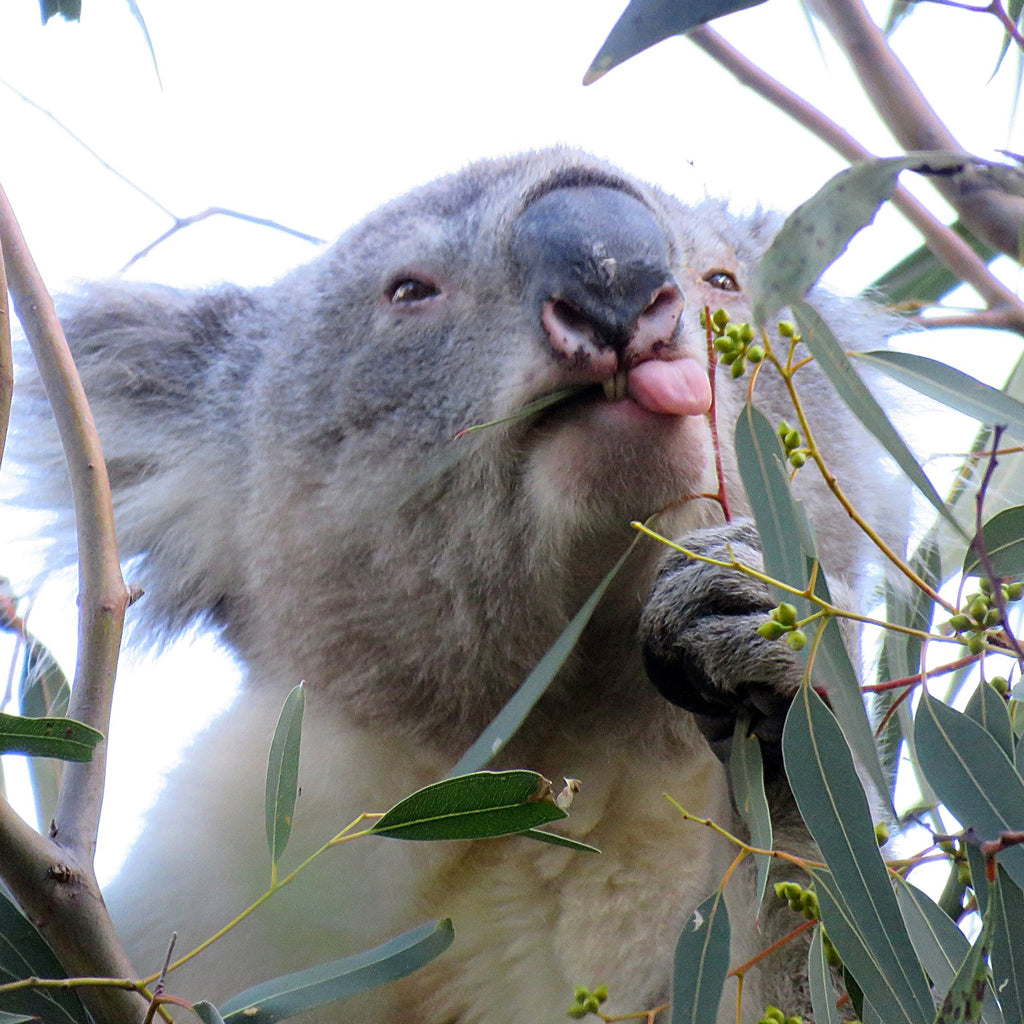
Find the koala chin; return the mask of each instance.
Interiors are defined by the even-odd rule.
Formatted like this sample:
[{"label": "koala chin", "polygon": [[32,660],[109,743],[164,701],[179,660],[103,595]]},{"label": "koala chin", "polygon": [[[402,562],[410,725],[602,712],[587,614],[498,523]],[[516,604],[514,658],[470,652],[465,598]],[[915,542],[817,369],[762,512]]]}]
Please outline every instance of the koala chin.
[{"label": "koala chin", "polygon": [[[363,811],[382,811],[415,789],[445,776],[548,649],[635,536],[629,523],[660,513],[657,529],[707,553],[729,549],[751,565],[761,558],[732,455],[732,431],[747,385],[719,378],[716,408],[734,522],[706,495],[716,490],[704,309],[727,308],[735,322],[751,318],[745,284],[778,225],[768,214],[738,219],[717,201],[691,206],[577,150],[555,149],[475,164],[387,203],[313,260],[265,289],[193,292],[120,283],[98,284],[63,302],[63,317],[108,458],[122,552],[147,595],[130,613],[157,640],[199,621],[216,629],[246,670],[238,704],[203,733],[168,782],[107,900],[139,973],[157,971],[173,929],[183,950],[210,936],[265,890],[269,874],[263,815],[266,754],[284,695],[301,679],[308,691],[295,826],[286,860],[306,855]],[[259,981],[365,949],[434,917],[451,916],[457,936],[448,952],[408,979],[308,1014],[306,1022],[397,1021],[407,1024],[561,1024],[577,984],[609,986],[608,1014],[646,1010],[669,1000],[673,946],[691,911],[718,886],[736,851],[709,830],[683,821],[662,794],[670,793],[691,811],[737,829],[724,766],[737,710],[753,708],[769,771],[778,767],[779,724],[801,675],[789,651],[754,632],[775,600],[749,577],[672,557],[643,539],[609,589],[559,677],[491,767],[523,767],[584,783],[560,831],[601,849],[600,856],[516,838],[429,844],[370,838],[335,848],[222,940],[169,978],[169,991],[218,1002]],[[899,518],[866,441],[810,367],[802,393],[848,493],[867,516]],[[794,942],[745,977],[744,1020],[755,1021],[767,1002],[808,1013],[803,950]],[[787,907],[756,909],[752,876],[739,870],[726,888],[737,965],[794,927]],[[856,586],[868,559],[856,534],[807,470],[795,484],[815,521],[826,522],[829,576]],[[32,489],[70,521],[57,448],[39,390],[22,414],[38,473]],[[814,295],[845,347],[879,346],[891,323],[868,303]],[[809,849],[783,775],[769,781],[780,849]],[[756,401],[771,419],[793,416],[783,389],[763,373]],[[571,397],[528,416],[514,416],[541,398],[571,389]],[[718,1024],[735,1021],[735,981],[729,981]],[[465,426],[494,424],[453,441]]]}]

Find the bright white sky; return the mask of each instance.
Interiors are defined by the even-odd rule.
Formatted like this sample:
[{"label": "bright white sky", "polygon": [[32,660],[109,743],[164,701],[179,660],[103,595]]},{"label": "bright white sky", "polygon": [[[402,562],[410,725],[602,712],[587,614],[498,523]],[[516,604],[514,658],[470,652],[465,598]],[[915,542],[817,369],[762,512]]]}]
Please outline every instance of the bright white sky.
[{"label": "bright white sky", "polygon": [[[140,0],[159,62],[161,89],[141,32],[126,3],[85,0],[83,23],[40,26],[36,0],[7,0],[0,15],[0,177],[51,290],[66,289],[76,280],[108,276],[171,225],[166,215],[105,168],[9,86],[50,112],[114,167],[180,217],[219,204],[329,238],[395,193],[475,159],[558,142],[581,145],[685,197],[726,194],[741,208],[762,202],[788,211],[843,166],[839,158],[737,84],[685,39],[668,40],[584,90],[580,79],[627,0],[519,0],[515,4],[457,0],[363,4],[316,0],[291,3]],[[101,874],[111,874],[182,740],[230,697],[231,668],[191,649],[176,649],[158,667],[129,658],[112,735],[109,788],[101,852]],[[897,36],[899,47],[934,105],[966,148],[987,156],[996,148],[1024,149],[1009,129],[1013,59],[995,82],[988,83],[1001,36],[995,20],[923,3]],[[774,0],[716,23],[730,41],[813,100],[881,156],[896,151],[826,39],[821,53],[797,0]],[[131,277],[191,287],[229,279],[246,285],[266,282],[316,252],[311,246],[266,229],[219,218],[180,233],[129,272]],[[884,212],[872,238],[856,244],[831,279],[855,290],[917,242],[896,215]],[[73,593],[58,587],[41,599],[31,621],[71,670],[74,662]],[[23,522],[5,510],[0,535],[0,570],[22,585],[38,567],[23,545],[8,541]]]}]

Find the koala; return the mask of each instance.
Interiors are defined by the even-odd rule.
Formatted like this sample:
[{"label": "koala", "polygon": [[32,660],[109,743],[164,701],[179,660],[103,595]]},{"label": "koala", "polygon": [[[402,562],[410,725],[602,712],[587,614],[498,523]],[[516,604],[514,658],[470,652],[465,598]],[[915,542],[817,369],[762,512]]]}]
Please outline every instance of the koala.
[{"label": "koala", "polygon": [[[763,212],[739,219],[714,200],[691,207],[603,162],[568,148],[476,163],[383,206],[319,256],[267,288],[195,292],[120,283],[91,286],[65,305],[64,322],[106,450],[122,552],[145,596],[132,610],[137,634],[164,639],[198,622],[216,629],[246,670],[238,704],[206,730],[170,778],[107,901],[140,974],[158,970],[172,929],[182,951],[210,936],[265,890],[269,874],[263,816],[266,753],[284,695],[301,679],[307,688],[299,799],[288,858],[308,854],[362,811],[378,811],[447,774],[547,650],[633,539],[632,521],[658,515],[657,528],[698,550],[759,564],[758,545],[732,455],[731,434],[747,385],[719,375],[716,408],[734,522],[707,495],[716,490],[706,338],[699,314],[725,306],[736,321],[750,318],[745,286],[778,221]],[[608,1014],[649,1009],[669,1000],[673,946],[691,911],[718,886],[736,851],[708,830],[682,820],[662,794],[674,794],[690,811],[738,829],[725,768],[736,714],[747,708],[763,746],[781,848],[808,846],[779,765],[780,724],[803,671],[790,650],[754,632],[778,597],[740,573],[694,563],[645,538],[617,575],[560,675],[491,767],[523,767],[584,783],[560,831],[600,848],[600,856],[517,838],[426,844],[371,838],[334,849],[209,950],[170,976],[168,990],[217,1002],[267,978],[360,951],[431,918],[450,915],[457,935],[450,950],[411,977],[303,1017],[316,1022],[388,1020],[419,1024],[554,1024],[565,1019],[575,985],[609,985]],[[864,439],[811,367],[802,391],[857,507],[883,521],[894,513]],[[732,962],[741,964],[797,924],[786,908],[763,907],[757,928],[753,876],[739,870],[726,889],[733,927]],[[827,570],[856,587],[869,561],[859,537],[808,470],[796,482],[813,520],[828,523]],[[746,975],[743,1020],[755,1021],[766,1002],[807,1013],[802,951],[792,945]],[[847,346],[879,345],[891,324],[869,303],[815,296]],[[36,402],[30,453],[42,466],[32,495],[60,508],[58,453]],[[770,417],[793,415],[783,389],[764,374],[756,399]],[[531,416],[514,416],[531,402],[569,388],[572,396]],[[717,1021],[736,1020],[732,980]],[[494,424],[452,441],[463,427]]]}]

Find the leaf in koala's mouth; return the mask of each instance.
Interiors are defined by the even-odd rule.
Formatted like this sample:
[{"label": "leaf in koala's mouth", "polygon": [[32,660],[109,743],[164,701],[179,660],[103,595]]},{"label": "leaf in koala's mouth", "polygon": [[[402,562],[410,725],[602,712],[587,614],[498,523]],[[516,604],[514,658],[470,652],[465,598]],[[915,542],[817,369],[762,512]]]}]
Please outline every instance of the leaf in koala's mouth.
[{"label": "leaf in koala's mouth", "polygon": [[591,390],[591,386],[585,385],[568,388],[543,396],[528,403],[514,413],[496,420],[463,428],[455,434],[453,440],[457,440],[469,433],[529,417],[550,407],[567,401],[587,390]]}]

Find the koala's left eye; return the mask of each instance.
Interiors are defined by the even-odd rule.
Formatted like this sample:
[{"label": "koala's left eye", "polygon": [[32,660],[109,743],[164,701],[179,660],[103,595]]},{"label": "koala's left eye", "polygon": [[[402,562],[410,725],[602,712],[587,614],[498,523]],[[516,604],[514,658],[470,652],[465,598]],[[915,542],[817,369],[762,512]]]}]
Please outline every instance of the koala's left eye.
[{"label": "koala's left eye", "polygon": [[413,278],[405,278],[394,283],[390,289],[390,302],[395,303],[411,303],[420,302],[434,297],[440,294],[440,290],[434,285],[428,282]]},{"label": "koala's left eye", "polygon": [[740,287],[735,276],[730,272],[723,270],[714,270],[705,275],[703,280],[717,290],[732,292],[740,292]]}]

